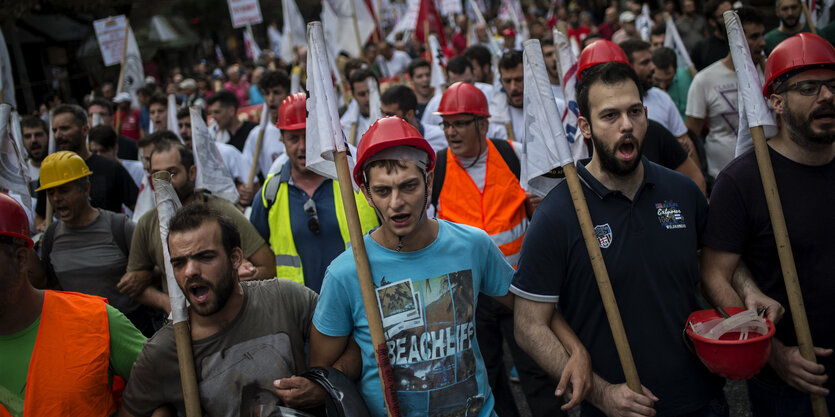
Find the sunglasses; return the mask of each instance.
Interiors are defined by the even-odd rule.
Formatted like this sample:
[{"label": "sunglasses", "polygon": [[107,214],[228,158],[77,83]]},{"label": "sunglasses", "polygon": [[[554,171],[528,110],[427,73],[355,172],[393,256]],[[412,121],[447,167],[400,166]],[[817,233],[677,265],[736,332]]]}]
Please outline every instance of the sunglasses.
[{"label": "sunglasses", "polygon": [[320,227],[319,223],[318,214],[315,203],[313,199],[308,199],[303,206],[305,212],[310,217],[308,221],[308,227],[310,231],[316,235],[320,234]]}]

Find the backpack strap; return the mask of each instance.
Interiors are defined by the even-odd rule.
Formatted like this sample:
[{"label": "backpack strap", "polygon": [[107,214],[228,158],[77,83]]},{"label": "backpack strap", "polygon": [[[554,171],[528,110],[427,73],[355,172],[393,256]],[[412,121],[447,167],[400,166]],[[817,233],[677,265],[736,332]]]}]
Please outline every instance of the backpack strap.
[{"label": "backpack strap", "polygon": [[447,148],[445,148],[436,152],[436,162],[434,172],[433,188],[430,202],[432,206],[434,206],[437,214],[439,198],[445,177],[445,171],[447,163]]},{"label": "backpack strap", "polygon": [[276,173],[269,178],[264,186],[262,191],[263,197],[267,203],[266,210],[269,211],[275,202],[277,195],[278,190],[281,184],[280,177],[280,173]]},{"label": "backpack strap", "polygon": [[110,216],[111,231],[115,242],[124,255],[128,258],[130,250],[130,241],[128,241],[125,229],[128,219],[126,215],[119,213],[115,213],[105,210],[101,210],[101,214],[107,213],[106,215]]},{"label": "backpack strap", "polygon": [[498,139],[491,139],[491,141],[508,167],[518,180],[520,179],[521,167],[520,161],[518,157],[515,153],[513,147],[509,141]]}]

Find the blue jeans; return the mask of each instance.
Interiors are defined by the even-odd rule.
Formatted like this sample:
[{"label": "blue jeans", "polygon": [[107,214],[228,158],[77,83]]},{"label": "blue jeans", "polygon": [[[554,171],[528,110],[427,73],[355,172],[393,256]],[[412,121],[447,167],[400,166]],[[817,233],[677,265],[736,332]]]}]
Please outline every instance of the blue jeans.
[{"label": "blue jeans", "polygon": [[[809,394],[797,390],[780,381],[758,377],[747,380],[748,391],[753,417],[799,417],[812,416],[811,402]],[[835,413],[835,395],[830,389],[830,394],[826,397],[829,413]]]}]

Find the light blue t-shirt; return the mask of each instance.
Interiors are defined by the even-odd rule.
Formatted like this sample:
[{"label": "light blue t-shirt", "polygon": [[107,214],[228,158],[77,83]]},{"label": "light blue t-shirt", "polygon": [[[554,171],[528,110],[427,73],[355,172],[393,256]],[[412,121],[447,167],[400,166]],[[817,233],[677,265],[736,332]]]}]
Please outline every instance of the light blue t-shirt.
[{"label": "light blue t-shirt", "polygon": [[[506,295],[514,270],[483,230],[440,220],[438,236],[429,246],[415,252],[398,252],[381,247],[368,234],[364,237],[400,403],[401,410],[405,416],[449,415],[493,416],[493,400],[475,333],[475,312],[478,292],[493,296]],[[385,407],[352,252],[350,248],[336,258],[327,269],[313,322],[317,330],[328,336],[339,337],[353,334],[362,352],[363,367],[360,389],[372,416],[385,416]]]}]

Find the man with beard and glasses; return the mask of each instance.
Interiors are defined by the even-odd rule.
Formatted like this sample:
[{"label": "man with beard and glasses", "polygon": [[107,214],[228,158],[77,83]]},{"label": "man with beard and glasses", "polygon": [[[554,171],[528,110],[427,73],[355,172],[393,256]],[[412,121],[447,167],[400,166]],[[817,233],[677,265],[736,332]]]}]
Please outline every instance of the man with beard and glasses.
[{"label": "man with beard and glasses", "polygon": [[[251,224],[270,245],[275,255],[276,268],[275,273],[278,278],[289,279],[306,286],[318,293],[328,264],[347,248],[349,241],[349,233],[338,182],[322,176],[306,168],[306,93],[297,93],[286,98],[279,108],[277,126],[281,131],[281,136],[288,158],[275,175],[270,175],[256,195],[250,216]],[[375,213],[359,192],[354,194],[364,233],[379,224]]]},{"label": "man with beard and glasses", "polygon": [[[767,367],[747,383],[754,416],[807,416],[812,414],[808,393],[826,396],[830,413],[835,409],[835,358],[832,354],[835,343],[835,323],[832,312],[832,301],[835,297],[835,282],[832,278],[831,258],[835,251],[835,242],[830,238],[835,232],[831,209],[835,203],[833,188],[835,181],[835,48],[820,36],[802,32],[780,43],[769,57],[763,91],[777,115],[779,133],[768,141],[769,153],[784,214],[818,364],[811,363],[799,356],[791,312],[785,309],[787,296],[765,197],[753,151],[742,154],[725,168],[718,177],[711,196],[711,207],[704,240],[703,263],[703,283],[707,296],[720,306],[744,306],[750,309],[767,308],[767,314],[778,326]],[[742,263],[748,266],[739,270],[737,265]]]},{"label": "man with beard and glasses", "polygon": [[[155,144],[150,155],[150,174],[160,171],[168,171],[172,177],[172,184],[183,206],[195,203],[203,203],[227,216],[236,226],[242,238],[242,248],[244,259],[238,271],[241,281],[272,278],[275,274],[275,266],[272,254],[268,246],[240,211],[228,201],[195,188],[197,169],[192,151],[175,140],[162,140]],[[127,272],[118,285],[120,291],[137,298],[143,303],[167,312],[171,309],[167,294],[158,290],[153,284],[159,281],[159,276],[154,271],[164,271],[164,257],[159,235],[159,225],[156,207],[143,215],[137,223],[132,240]]]},{"label": "man with beard and glasses", "polygon": [[[192,347],[201,405],[205,414],[224,416],[267,415],[264,408],[276,406],[278,399],[272,392],[274,379],[301,373],[306,369],[305,344],[310,336],[310,325],[317,298],[314,292],[289,280],[273,279],[265,281],[241,282],[238,271],[245,260],[239,226],[219,211],[200,203],[184,206],[170,219],[168,242],[171,264],[177,283],[187,299]],[[184,404],[173,327],[170,322],[157,332],[144,346],[132,369],[130,380],[124,392],[120,416],[148,416],[161,408],[174,409],[184,416]]]},{"label": "man with beard and glasses", "polygon": [[[706,121],[708,132],[705,138],[704,145],[708,179],[708,184],[712,182],[722,169],[734,158],[738,132],[738,113],[737,102],[738,82],[731,53],[726,52],[726,56],[710,65],[695,76],[688,91],[685,124],[690,131],[700,134]],[[758,67],[764,57],[762,53],[765,43],[763,36],[765,27],[763,17],[756,9],[749,7],[741,7],[737,12],[754,64]]]},{"label": "man with beard and glasses", "polygon": [[597,238],[644,390],[642,395],[628,389],[566,181],[556,186],[540,204],[527,231],[518,266],[510,291],[516,295],[514,310],[517,343],[553,376],[558,378],[569,358],[549,325],[553,315],[564,318],[590,353],[594,374],[593,388],[582,410],[583,416],[643,415],[729,416],[721,379],[710,374],[681,341],[681,326],[692,311],[699,309],[696,297],[699,269],[697,254],[708,208],[704,195],[688,177],[648,161],[641,155],[648,124],[641,83],[633,69],[623,62],[609,62],[586,68],[576,89],[580,113],[579,129],[594,145],[593,158],[576,163]]},{"label": "man with beard and glasses", "polygon": [[765,53],[769,54],[779,43],[800,32],[809,32],[808,24],[801,22],[801,0],[776,0],[775,9],[775,13],[780,21],[780,25],[772,30],[765,34]]}]

